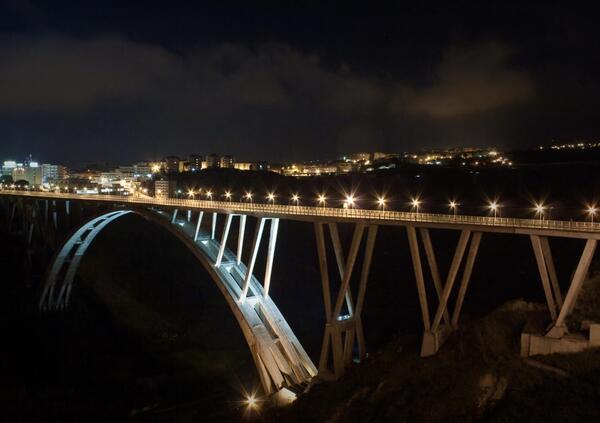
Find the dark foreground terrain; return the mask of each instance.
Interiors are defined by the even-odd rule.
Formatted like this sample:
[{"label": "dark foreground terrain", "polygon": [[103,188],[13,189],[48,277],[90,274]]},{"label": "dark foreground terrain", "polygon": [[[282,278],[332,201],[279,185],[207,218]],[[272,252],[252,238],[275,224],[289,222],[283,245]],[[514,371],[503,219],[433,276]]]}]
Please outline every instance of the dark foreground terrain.
[{"label": "dark foreground terrain", "polygon": [[491,422],[589,422],[600,420],[600,350],[591,350],[578,354],[541,356],[525,359],[519,358],[519,340],[522,329],[528,319],[544,319],[545,311],[543,306],[518,300],[506,304],[483,318],[467,322],[448,341],[436,356],[424,359],[418,357],[417,340],[413,337],[397,337],[375,353],[362,365],[353,367],[344,378],[334,385],[322,384],[316,385],[289,408],[275,411],[269,415],[270,421],[307,422],[462,422],[470,421]]}]

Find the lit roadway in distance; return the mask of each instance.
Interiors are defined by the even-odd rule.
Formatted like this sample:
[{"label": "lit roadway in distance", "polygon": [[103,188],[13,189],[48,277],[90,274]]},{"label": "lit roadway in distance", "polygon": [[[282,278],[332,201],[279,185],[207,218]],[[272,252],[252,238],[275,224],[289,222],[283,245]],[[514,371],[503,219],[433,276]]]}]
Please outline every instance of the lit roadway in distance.
[{"label": "lit roadway in distance", "polygon": [[464,228],[486,232],[534,234],[543,234],[551,236],[567,236],[573,238],[585,238],[600,239],[600,223],[592,222],[512,218],[488,216],[477,216],[454,214],[439,214],[385,210],[374,210],[354,208],[336,208],[320,206],[285,205],[227,201],[157,198],[137,195],[125,196],[99,195],[26,191],[0,190],[0,195],[7,195],[43,199],[80,200],[121,204],[155,206],[185,210],[201,210],[208,212],[230,213],[264,217],[275,217],[283,219],[302,221],[335,221],[360,222],[371,224],[404,226],[408,224],[415,226],[421,224],[433,227],[452,229]]}]

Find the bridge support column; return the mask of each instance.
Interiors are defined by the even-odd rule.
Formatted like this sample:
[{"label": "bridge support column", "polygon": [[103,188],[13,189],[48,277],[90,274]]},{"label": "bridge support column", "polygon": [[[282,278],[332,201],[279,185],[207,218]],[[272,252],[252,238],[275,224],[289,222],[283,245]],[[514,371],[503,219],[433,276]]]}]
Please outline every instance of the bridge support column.
[{"label": "bridge support column", "polygon": [[559,313],[551,329],[547,332],[546,336],[552,338],[561,338],[569,332],[565,322],[568,315],[572,312],[579,294],[584,280],[587,274],[597,246],[597,240],[593,239],[588,239],[586,243],[575,271],[570,285]]},{"label": "bridge support column", "polygon": [[[350,282],[366,225],[361,223],[356,224],[347,259],[344,259],[337,224],[333,223],[328,224],[336,258],[341,283],[334,305],[331,300],[331,290],[327,260],[323,222],[315,222],[315,228],[316,242],[321,276],[326,323],[319,364],[319,376],[324,379],[337,379],[343,375],[345,367],[352,361],[355,343],[358,343],[358,358],[363,360],[366,356],[365,340],[361,317],[377,231],[377,225],[369,225],[358,291],[357,303],[355,309],[350,288]],[[342,308],[345,302],[347,312],[342,314]]]},{"label": "bridge support column", "polygon": [[238,266],[241,263],[242,257],[243,248],[245,231],[246,220],[247,216],[245,215],[240,215],[240,216],[238,239],[237,251],[236,258]]},{"label": "bridge support column", "polygon": [[[250,258],[244,279],[240,301],[243,304],[247,296],[250,282],[253,274],[254,267],[266,221],[270,219],[270,232],[267,250],[265,277],[263,284],[263,296],[265,299],[269,297],[270,282],[272,273],[272,269],[279,223],[279,218],[259,218],[256,229],[251,250]],[[241,260],[241,245],[238,239],[238,255],[237,259]],[[245,224],[245,219],[240,225],[241,230]]]},{"label": "bridge support column", "polygon": [[212,212],[211,229],[211,239],[215,239],[216,231],[216,227],[218,214],[215,211],[213,214]]},{"label": "bridge support column", "polygon": [[231,214],[227,214],[224,228],[222,237],[217,256],[215,263],[215,267],[220,267],[226,246],[227,241],[233,215]]},{"label": "bridge support column", "polygon": [[12,201],[10,205],[10,209],[8,218],[7,227],[9,234],[12,230],[12,228],[15,218],[17,205],[16,201]]},{"label": "bridge support column", "polygon": [[56,231],[58,230],[58,215],[56,201],[54,200],[52,200],[52,218],[55,232]]},{"label": "bridge support column", "polygon": [[46,230],[48,230],[49,218],[49,200],[45,199],[47,200],[44,200],[44,226]]},{"label": "bridge support column", "polygon": [[260,242],[264,228],[265,223],[267,219],[265,218],[259,218],[256,228],[252,246],[251,249],[250,261],[249,261],[244,279],[244,283],[242,289],[240,300],[242,304],[244,303],[248,293],[249,285],[252,276]]},{"label": "bridge support column", "polygon": [[271,220],[269,241],[267,250],[266,267],[263,287],[264,287],[264,296],[266,299],[269,295],[270,284],[276,243],[279,224],[279,218],[273,218]]},{"label": "bridge support column", "polygon": [[[457,327],[461,309],[471,276],[482,233],[478,232],[471,234],[471,230],[462,230],[446,280],[443,286],[428,228],[419,228],[438,301],[438,305],[433,320],[431,320],[420,254],[416,228],[412,226],[407,226],[407,233],[422,315],[424,329],[424,333],[421,350],[421,357],[430,356],[436,353],[450,333]],[[458,274],[470,239],[471,243],[464,268],[462,279],[451,319],[448,307],[448,302]]]},{"label": "bridge support column", "polygon": [[199,233],[201,226],[202,221],[204,213],[205,212],[201,211],[199,213],[195,231],[194,238],[195,243],[198,239]]},{"label": "bridge support column", "polygon": [[[552,259],[547,238],[536,235],[530,235],[530,238],[541,279],[549,311],[553,322],[556,322],[557,316],[557,307],[561,307],[557,304],[560,300],[560,292]],[[543,247],[542,238],[545,242],[545,248]]]}]

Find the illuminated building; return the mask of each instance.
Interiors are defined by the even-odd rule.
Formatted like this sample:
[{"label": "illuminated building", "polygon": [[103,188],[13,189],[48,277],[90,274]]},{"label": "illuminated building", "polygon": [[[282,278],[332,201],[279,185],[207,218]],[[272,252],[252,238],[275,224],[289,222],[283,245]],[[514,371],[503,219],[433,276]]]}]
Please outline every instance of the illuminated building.
[{"label": "illuminated building", "polygon": [[224,168],[233,168],[234,166],[234,160],[232,156],[230,155],[226,155],[221,157],[219,163],[219,167]]},{"label": "illuminated building", "polygon": [[155,198],[171,198],[175,196],[176,182],[169,180],[155,180]]}]

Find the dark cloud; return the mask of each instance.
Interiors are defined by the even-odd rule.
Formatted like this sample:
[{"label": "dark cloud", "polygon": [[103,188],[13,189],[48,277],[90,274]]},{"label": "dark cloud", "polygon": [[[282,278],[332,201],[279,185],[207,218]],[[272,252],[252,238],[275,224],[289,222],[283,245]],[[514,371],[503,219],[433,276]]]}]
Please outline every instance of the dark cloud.
[{"label": "dark cloud", "polygon": [[507,46],[499,43],[490,43],[464,48],[453,47],[447,50],[436,71],[435,79],[431,86],[419,89],[405,89],[403,94],[395,102],[394,107],[404,108],[415,114],[421,114],[437,119],[455,118],[485,112],[506,106],[514,105],[528,100],[535,94],[534,83],[526,72],[512,67],[509,61],[512,52]]},{"label": "dark cloud", "polygon": [[[435,145],[447,140],[448,127],[459,134],[469,116],[525,101],[533,95],[533,84],[526,74],[509,66],[510,50],[501,44],[489,44],[447,51],[437,69],[436,77],[430,86],[421,87],[389,78],[385,81],[356,72],[346,63],[325,63],[320,56],[282,43],[262,43],[252,48],[239,43],[228,43],[191,47],[176,52],[157,45],[135,42],[120,36],[99,36],[90,38],[48,37],[14,39],[0,45],[0,132],[4,133],[5,145],[14,146],[27,138],[32,150],[42,150],[53,144],[62,146],[72,155],[88,155],[109,160],[116,150],[126,161],[164,155],[216,151],[250,159],[269,159],[330,157],[358,150],[404,150],[406,144]],[[23,127],[23,120],[34,124]]]},{"label": "dark cloud", "polygon": [[21,40],[0,47],[0,56],[4,57],[0,64],[0,110],[14,112],[79,110],[92,107],[106,100],[146,96],[159,89],[182,72],[180,64],[169,54],[160,48],[129,42],[117,37],[101,37],[83,41],[61,38],[47,38],[31,40]]},{"label": "dark cloud", "polygon": [[145,99],[177,103],[183,106],[215,107],[220,105],[283,106],[291,102],[311,102],[326,109],[344,112],[369,110],[381,101],[382,95],[378,87],[349,73],[326,69],[316,56],[306,55],[284,44],[268,44],[260,46],[255,50],[237,44],[222,44],[207,48],[194,50],[178,55],[159,47],[132,42],[119,37],[98,37],[88,40],[76,40],[61,38],[26,40],[0,47],[0,55],[4,58],[0,64],[0,110],[21,112],[42,110],[55,111],[91,108],[109,100]]}]

